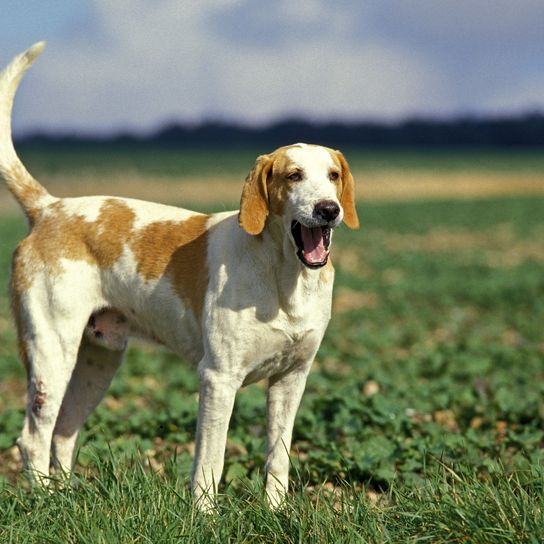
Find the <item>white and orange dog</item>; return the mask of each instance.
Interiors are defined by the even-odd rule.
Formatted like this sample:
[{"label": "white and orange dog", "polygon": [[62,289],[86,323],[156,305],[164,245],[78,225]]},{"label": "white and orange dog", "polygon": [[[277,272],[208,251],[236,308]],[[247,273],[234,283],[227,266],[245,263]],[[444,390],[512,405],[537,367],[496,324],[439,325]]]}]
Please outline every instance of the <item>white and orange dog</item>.
[{"label": "white and orange dog", "polygon": [[139,335],[160,343],[199,367],[200,397],[192,487],[203,508],[212,507],[215,484],[221,478],[228,426],[236,393],[240,386],[268,378],[266,494],[272,506],[279,505],[287,489],[290,444],[295,416],[313,360],[330,318],[334,271],[328,255],[333,231],[342,221],[352,228],[358,228],[352,175],[341,152],[305,143],[288,146],[258,158],[243,187],[240,211],[207,215],[174,207],[130,199],[96,196],[76,198],[55,198],[28,173],[13,149],[10,120],[13,99],[21,77],[45,45],[40,42],[13,60],[0,77],[0,174],[28,217],[30,231],[14,252],[10,295],[19,339],[20,353],[28,373],[28,402],[24,426],[18,443],[26,468],[42,482],[48,474],[51,460],[64,471],[71,471],[77,435],[88,415],[101,400],[122,360],[129,335]]}]

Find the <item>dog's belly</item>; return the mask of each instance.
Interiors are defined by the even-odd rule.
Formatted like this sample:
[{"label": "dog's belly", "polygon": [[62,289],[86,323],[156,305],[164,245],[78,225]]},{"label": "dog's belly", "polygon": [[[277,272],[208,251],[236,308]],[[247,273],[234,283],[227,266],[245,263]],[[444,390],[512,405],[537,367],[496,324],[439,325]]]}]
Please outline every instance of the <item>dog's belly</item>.
[{"label": "dog's belly", "polygon": [[194,334],[189,340],[183,337],[176,340],[162,337],[161,330],[156,330],[148,320],[139,320],[132,309],[125,310],[126,314],[115,308],[106,308],[92,314],[85,329],[85,337],[92,343],[113,351],[120,351],[125,350],[129,337],[135,337],[166,347],[179,354],[191,363],[196,365],[202,356],[202,343],[198,334]]},{"label": "dog's belly", "polygon": [[153,281],[145,281],[138,273],[129,253],[123,257],[112,270],[102,276],[102,289],[109,306],[122,314],[127,319],[128,336],[139,337],[164,346],[192,364],[198,364],[203,355],[202,334],[201,326],[189,302],[177,296],[168,277],[163,276]]}]

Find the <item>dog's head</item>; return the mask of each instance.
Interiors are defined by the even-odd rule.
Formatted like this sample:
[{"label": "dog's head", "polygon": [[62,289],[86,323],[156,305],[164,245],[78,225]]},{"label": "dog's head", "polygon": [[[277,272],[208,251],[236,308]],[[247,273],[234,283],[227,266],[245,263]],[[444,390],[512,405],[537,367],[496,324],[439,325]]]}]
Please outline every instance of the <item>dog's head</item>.
[{"label": "dog's head", "polygon": [[322,146],[303,144],[297,144],[280,148],[270,154],[258,157],[254,167],[247,177],[242,194],[239,218],[240,226],[250,234],[257,235],[263,231],[269,213],[280,217],[292,242],[294,250],[303,264],[310,268],[320,268],[327,263],[333,229],[343,221],[350,229],[358,228],[359,224],[354,199],[354,181],[348,165],[342,153]]}]

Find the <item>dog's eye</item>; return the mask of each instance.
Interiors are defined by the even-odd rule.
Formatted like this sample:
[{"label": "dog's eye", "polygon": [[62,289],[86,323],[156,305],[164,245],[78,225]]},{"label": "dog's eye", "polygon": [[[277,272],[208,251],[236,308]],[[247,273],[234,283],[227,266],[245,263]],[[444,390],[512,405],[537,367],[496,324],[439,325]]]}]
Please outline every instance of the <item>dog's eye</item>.
[{"label": "dog's eye", "polygon": [[297,182],[302,180],[302,174],[299,172],[294,172],[290,174],[287,177],[289,180]]},{"label": "dog's eye", "polygon": [[339,177],[339,176],[338,172],[333,171],[329,173],[329,179],[332,181],[337,181]]}]

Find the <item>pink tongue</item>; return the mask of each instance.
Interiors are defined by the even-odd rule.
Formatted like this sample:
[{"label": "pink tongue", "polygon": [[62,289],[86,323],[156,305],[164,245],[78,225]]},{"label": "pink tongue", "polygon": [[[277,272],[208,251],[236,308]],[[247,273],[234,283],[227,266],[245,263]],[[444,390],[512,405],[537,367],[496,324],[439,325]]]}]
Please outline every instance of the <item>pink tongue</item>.
[{"label": "pink tongue", "polygon": [[304,256],[307,261],[312,264],[320,263],[324,261],[327,255],[327,251],[324,245],[324,240],[321,228],[320,227],[314,228],[308,228],[302,225],[301,226],[301,231],[304,248]]}]

